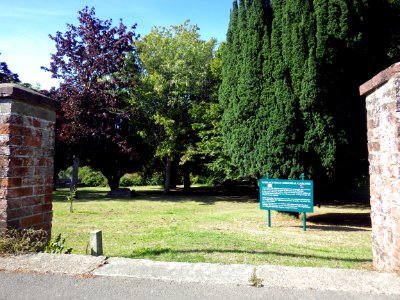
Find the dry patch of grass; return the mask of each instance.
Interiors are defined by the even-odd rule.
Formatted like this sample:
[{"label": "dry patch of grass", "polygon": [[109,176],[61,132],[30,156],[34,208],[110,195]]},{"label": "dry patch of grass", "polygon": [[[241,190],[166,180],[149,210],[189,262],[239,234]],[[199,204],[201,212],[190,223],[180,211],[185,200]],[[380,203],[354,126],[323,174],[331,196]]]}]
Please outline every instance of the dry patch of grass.
[{"label": "dry patch of grass", "polygon": [[265,264],[366,269],[370,268],[372,257],[369,216],[369,208],[351,205],[343,206],[323,206],[307,216],[307,232],[302,232],[302,221],[276,212],[272,212],[272,228],[267,228],[267,213],[260,210],[257,199],[245,196],[222,196],[186,195],[178,194],[165,196],[158,192],[159,188],[145,189],[137,189],[139,194],[135,199],[106,199],[106,190],[85,188],[80,191],[79,199],[74,202],[74,213],[69,213],[68,203],[64,201],[67,190],[57,191],[55,195],[53,223],[53,236],[61,233],[66,239],[66,246],[74,248],[74,253],[85,253],[89,239],[89,231],[96,229],[103,230],[103,246],[105,255],[138,258],[144,258],[165,261]]}]

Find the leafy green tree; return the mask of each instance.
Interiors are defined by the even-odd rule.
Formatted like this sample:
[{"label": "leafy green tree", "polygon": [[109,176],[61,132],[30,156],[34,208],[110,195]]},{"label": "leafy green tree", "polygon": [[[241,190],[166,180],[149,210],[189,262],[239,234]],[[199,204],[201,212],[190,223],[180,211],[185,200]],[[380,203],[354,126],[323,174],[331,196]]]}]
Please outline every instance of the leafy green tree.
[{"label": "leafy green tree", "polygon": [[189,189],[190,162],[188,152],[192,151],[194,146],[198,139],[192,127],[192,120],[190,111],[195,104],[201,101],[208,101],[212,85],[210,81],[211,71],[210,65],[213,57],[213,51],[216,41],[212,39],[208,41],[201,40],[198,27],[186,21],[182,25],[167,27],[156,27],[147,35],[137,43],[137,47],[140,60],[145,70],[142,81],[144,85],[148,87],[148,92],[144,97],[143,108],[154,122],[157,128],[155,133],[158,144],[155,155],[165,161],[165,193],[169,192],[171,184],[171,171],[173,164],[178,162],[183,169],[185,189]]},{"label": "leafy green tree", "polygon": [[190,112],[193,119],[192,127],[196,132],[199,138],[194,150],[191,154],[194,158],[198,157],[201,164],[204,164],[207,170],[208,177],[216,179],[224,179],[227,174],[232,174],[234,169],[228,158],[224,153],[223,148],[222,125],[221,123],[222,113],[221,105],[218,101],[218,93],[222,80],[223,53],[225,49],[225,43],[220,43],[219,47],[211,63],[212,82],[213,82],[211,91],[209,101],[202,101],[194,105]]}]

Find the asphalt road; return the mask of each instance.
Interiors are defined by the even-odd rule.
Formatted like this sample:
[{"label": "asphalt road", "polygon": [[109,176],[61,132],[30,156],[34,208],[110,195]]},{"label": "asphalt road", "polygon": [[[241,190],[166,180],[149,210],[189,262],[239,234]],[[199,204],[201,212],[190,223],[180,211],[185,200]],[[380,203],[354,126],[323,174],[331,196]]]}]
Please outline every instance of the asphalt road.
[{"label": "asphalt road", "polygon": [[109,300],[116,299],[196,299],[293,299],[305,299],[309,300],[316,299],[332,300],[361,299],[394,299],[399,300],[398,295],[372,295],[364,293],[332,291],[326,291],[277,288],[273,287],[265,287],[257,288],[248,286],[229,284],[214,284],[179,282],[145,279],[141,279],[114,277],[81,277],[57,274],[45,274],[10,272],[0,272],[0,300],[12,300],[27,299],[31,300],[62,299],[105,299]]}]

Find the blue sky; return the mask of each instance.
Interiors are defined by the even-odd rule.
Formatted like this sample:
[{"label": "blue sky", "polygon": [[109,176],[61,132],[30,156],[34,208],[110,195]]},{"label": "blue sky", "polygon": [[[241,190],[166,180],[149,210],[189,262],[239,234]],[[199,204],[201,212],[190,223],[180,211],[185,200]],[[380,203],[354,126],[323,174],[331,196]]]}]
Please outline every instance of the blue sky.
[{"label": "blue sky", "polygon": [[65,32],[67,23],[77,24],[77,12],[86,6],[95,7],[97,17],[101,19],[113,19],[113,24],[117,25],[119,19],[122,18],[124,23],[129,27],[135,23],[139,24],[135,32],[143,36],[150,32],[152,26],[167,26],[180,24],[189,18],[192,24],[197,24],[200,29],[201,37],[206,40],[214,36],[220,42],[225,40],[232,0],[106,0],[95,0],[89,1],[69,0],[65,1],[49,0],[0,0],[0,61],[5,61],[8,65],[10,70],[19,74],[21,81],[33,84],[40,83],[44,89],[58,84],[50,79],[50,75],[39,68],[43,66],[48,66],[50,62],[50,54],[55,51],[54,42],[49,39],[48,34],[54,35],[57,31]]}]

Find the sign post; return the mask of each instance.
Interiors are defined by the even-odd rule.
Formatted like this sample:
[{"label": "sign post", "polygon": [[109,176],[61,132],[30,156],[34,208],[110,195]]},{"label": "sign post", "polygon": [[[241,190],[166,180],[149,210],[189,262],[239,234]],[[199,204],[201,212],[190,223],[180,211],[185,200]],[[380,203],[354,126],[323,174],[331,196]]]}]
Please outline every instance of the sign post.
[{"label": "sign post", "polygon": [[272,210],[268,209],[268,225],[269,229],[271,226],[271,211]]},{"label": "sign post", "polygon": [[260,209],[267,210],[268,212],[268,227],[271,227],[271,210],[295,212],[301,212],[303,221],[303,230],[306,231],[306,212],[313,212],[313,180],[304,180],[304,174],[302,174],[302,180],[292,180],[270,179],[267,177],[259,180],[260,194]]}]

